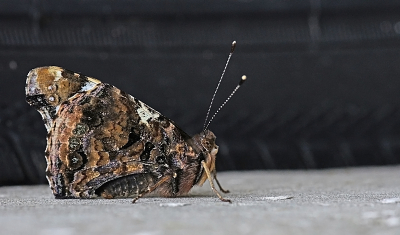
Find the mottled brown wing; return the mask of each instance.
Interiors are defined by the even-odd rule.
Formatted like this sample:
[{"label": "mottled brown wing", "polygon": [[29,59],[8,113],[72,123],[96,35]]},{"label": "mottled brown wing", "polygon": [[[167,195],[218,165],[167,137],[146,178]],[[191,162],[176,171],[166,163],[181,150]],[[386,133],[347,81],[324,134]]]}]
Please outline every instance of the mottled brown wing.
[{"label": "mottled brown wing", "polygon": [[[28,75],[26,90],[27,101],[41,113],[48,131],[48,139],[46,152],[47,166],[47,177],[54,194],[58,198],[90,198],[99,196],[110,197],[135,197],[139,193],[155,184],[161,177],[167,174],[172,174],[171,167],[180,168],[179,162],[172,162],[171,152],[176,151],[174,147],[190,138],[169,120],[140,101],[112,86],[101,82],[95,79],[57,67],[52,66],[33,69]],[[114,195],[104,195],[102,189],[106,186],[109,192],[111,187]]]}]

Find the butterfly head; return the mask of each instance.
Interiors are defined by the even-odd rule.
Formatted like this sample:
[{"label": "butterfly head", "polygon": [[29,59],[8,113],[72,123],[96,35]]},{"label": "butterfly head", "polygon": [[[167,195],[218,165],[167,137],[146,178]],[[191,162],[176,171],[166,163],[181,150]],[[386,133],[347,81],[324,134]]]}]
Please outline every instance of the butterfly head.
[{"label": "butterfly head", "polygon": [[[212,174],[215,175],[216,171],[215,165],[216,157],[218,150],[219,146],[215,144],[216,137],[212,131],[208,130],[204,130],[206,131],[203,131],[199,134],[194,136],[193,139],[197,146],[199,147],[200,151],[200,160],[204,161]],[[200,186],[206,181],[207,177],[206,173],[203,169],[200,174],[202,175],[200,177],[196,184],[200,185]]]}]

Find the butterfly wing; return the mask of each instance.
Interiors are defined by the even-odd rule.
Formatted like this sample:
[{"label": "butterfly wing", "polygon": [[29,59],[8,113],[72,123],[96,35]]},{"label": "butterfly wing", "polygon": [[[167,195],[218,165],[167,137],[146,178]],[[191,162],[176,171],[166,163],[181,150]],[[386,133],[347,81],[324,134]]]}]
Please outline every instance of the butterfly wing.
[{"label": "butterfly wing", "polygon": [[[142,102],[111,85],[103,83],[95,79],[54,66],[33,69],[28,75],[26,88],[27,102],[37,109],[42,115],[48,134],[46,153],[47,167],[47,177],[54,194],[58,198],[92,198],[102,194],[102,186],[108,184],[107,190],[113,189],[116,193],[110,196],[133,197],[155,184],[160,179],[164,176],[170,174],[183,167],[177,152],[177,146],[184,147],[189,136],[178,128],[173,122]],[[195,157],[196,154],[190,147],[185,149],[185,157],[190,156]]]}]

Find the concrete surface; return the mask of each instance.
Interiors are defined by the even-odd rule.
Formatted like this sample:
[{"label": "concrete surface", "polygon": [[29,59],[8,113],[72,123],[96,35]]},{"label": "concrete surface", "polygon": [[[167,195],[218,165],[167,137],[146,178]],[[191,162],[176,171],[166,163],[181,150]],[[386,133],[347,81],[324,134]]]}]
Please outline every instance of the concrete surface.
[{"label": "concrete surface", "polygon": [[317,234],[380,234],[400,234],[400,166],[357,168],[314,171],[265,171],[220,173],[219,178],[222,184],[233,192],[225,196],[233,200],[232,204],[221,202],[210,189],[208,182],[203,187],[194,189],[188,197],[178,198],[168,198],[150,197],[141,199],[135,204],[131,204],[131,199],[108,200],[104,199],[82,200],[55,200],[47,186],[28,186],[0,187],[0,234],[55,234],[59,235],[82,234],[135,234],[146,235],[169,234]]}]

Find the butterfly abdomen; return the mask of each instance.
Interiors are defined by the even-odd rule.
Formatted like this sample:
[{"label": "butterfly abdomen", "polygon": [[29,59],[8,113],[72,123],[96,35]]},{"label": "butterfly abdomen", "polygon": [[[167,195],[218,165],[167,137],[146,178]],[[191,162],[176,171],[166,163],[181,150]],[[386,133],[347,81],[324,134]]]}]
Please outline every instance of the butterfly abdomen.
[{"label": "butterfly abdomen", "polygon": [[155,180],[151,174],[147,174],[143,173],[144,174],[135,174],[122,177],[108,182],[103,185],[96,190],[96,194],[104,198],[119,198],[136,197],[140,194],[146,192],[150,187],[154,185]]}]

